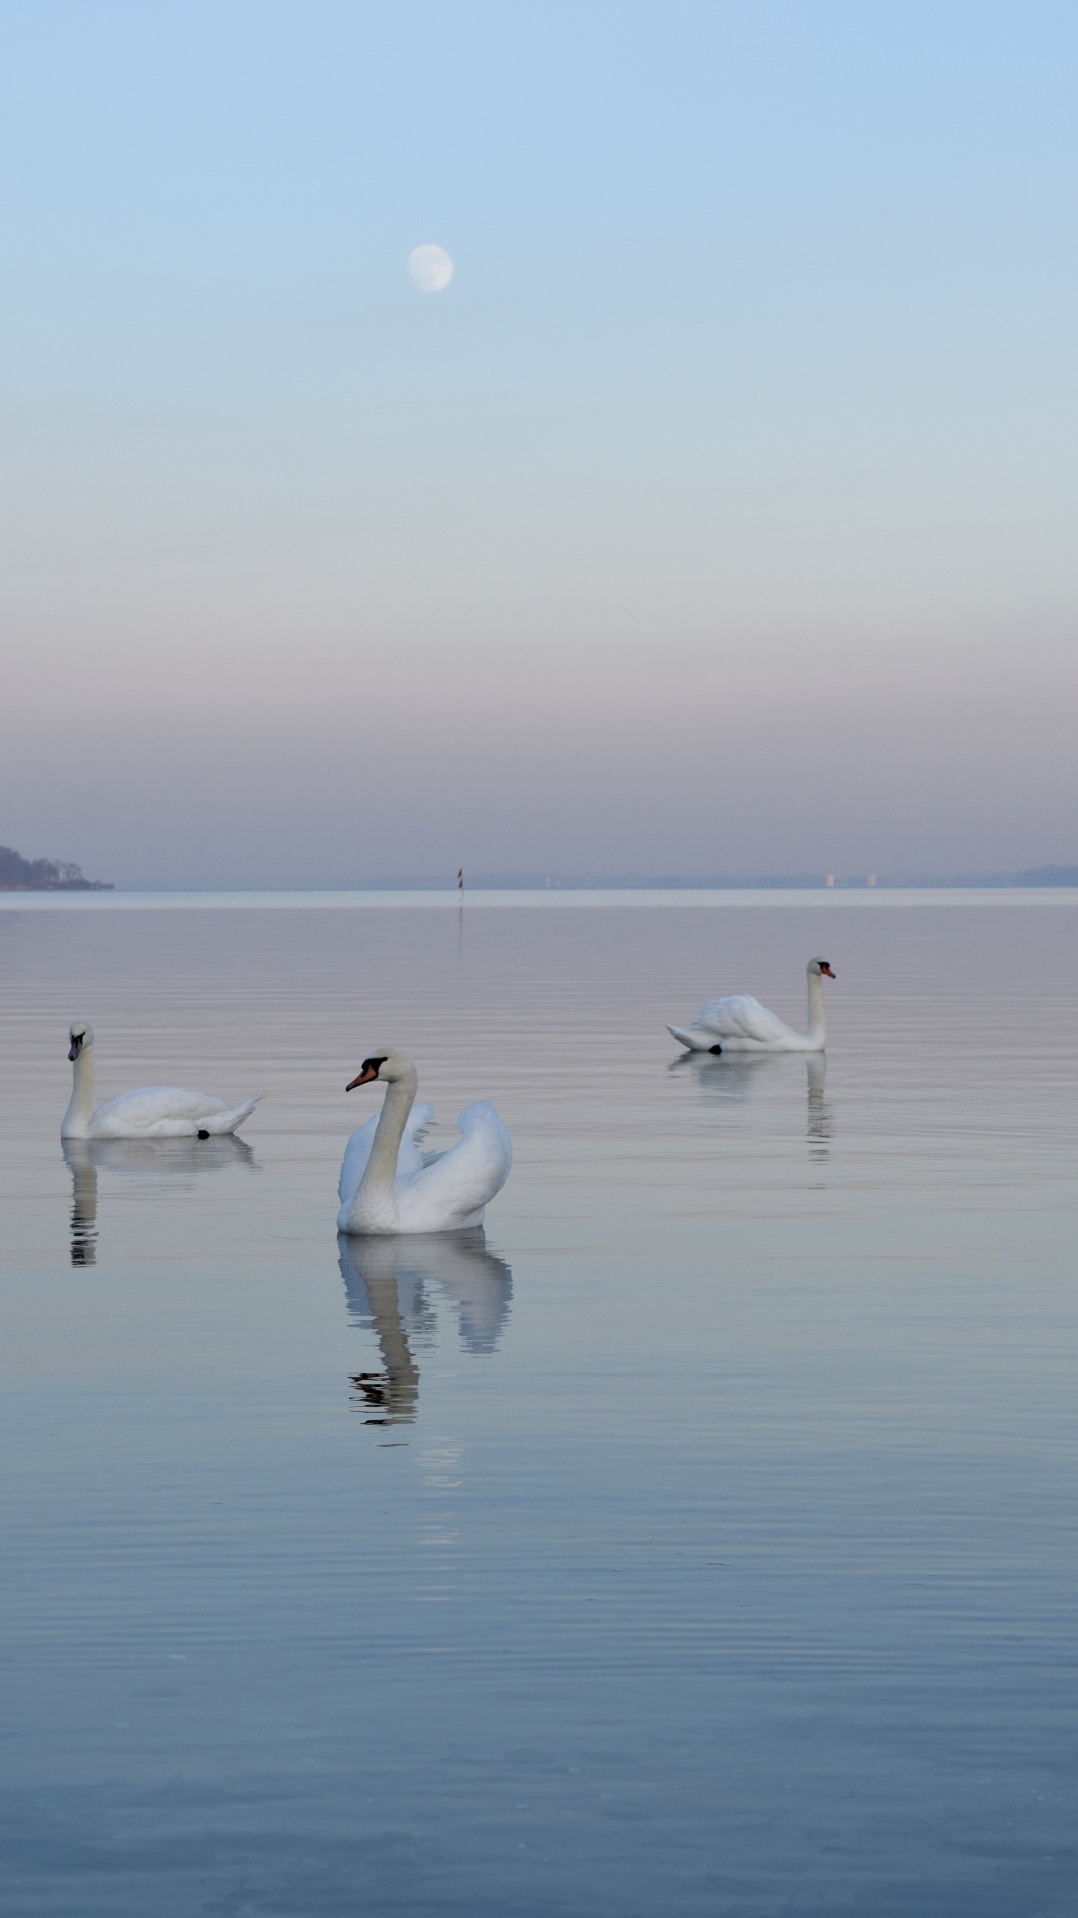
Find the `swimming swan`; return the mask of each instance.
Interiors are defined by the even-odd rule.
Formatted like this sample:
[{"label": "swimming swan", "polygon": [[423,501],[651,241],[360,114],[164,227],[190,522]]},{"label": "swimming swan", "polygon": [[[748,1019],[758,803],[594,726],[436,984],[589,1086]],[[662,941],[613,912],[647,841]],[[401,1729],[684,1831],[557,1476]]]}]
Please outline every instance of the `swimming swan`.
[{"label": "swimming swan", "polygon": [[94,1109],[93,1029],[81,1020],[71,1025],[69,1059],[74,1067],[72,1096],[61,1125],[61,1139],[134,1139],[200,1137],[233,1133],[252,1111],[262,1095],[256,1095],[235,1108],[228,1108],[218,1097],[178,1087],[150,1087],[122,1094]]},{"label": "swimming swan", "polygon": [[835,976],[827,960],[814,958],[807,965],[808,997],[808,1031],[803,1034],[796,1032],[750,995],[732,995],[714,1000],[705,1006],[689,1030],[668,1025],[668,1030],[687,1050],[717,1054],[729,1052],[819,1052],[824,1049],[826,1037],[821,978]]},{"label": "swimming swan", "polygon": [[340,1174],[338,1231],[348,1234],[426,1233],[467,1229],[482,1224],[485,1206],[504,1185],[512,1165],[512,1143],[491,1102],[481,1101],[469,1105],[458,1118],[459,1143],[426,1163],[414,1136],[432,1119],[431,1108],[414,1105],[418,1073],[408,1056],[387,1047],[366,1058],[347,1090],[379,1080],[388,1086],[381,1114],[356,1131],[348,1141]]}]

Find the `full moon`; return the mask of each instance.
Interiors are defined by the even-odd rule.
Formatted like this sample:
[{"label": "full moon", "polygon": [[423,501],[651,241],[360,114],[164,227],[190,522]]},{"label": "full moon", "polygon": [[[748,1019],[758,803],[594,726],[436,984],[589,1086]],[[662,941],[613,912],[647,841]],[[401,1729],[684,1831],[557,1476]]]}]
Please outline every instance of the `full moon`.
[{"label": "full moon", "polygon": [[448,285],[453,275],[453,262],[449,254],[440,246],[433,244],[423,244],[414,249],[408,257],[408,272],[416,287],[427,292],[441,291]]}]

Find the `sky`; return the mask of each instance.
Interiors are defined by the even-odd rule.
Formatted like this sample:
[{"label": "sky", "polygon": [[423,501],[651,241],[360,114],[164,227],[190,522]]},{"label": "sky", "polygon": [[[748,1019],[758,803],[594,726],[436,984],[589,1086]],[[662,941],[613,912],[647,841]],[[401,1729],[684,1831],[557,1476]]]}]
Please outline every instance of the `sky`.
[{"label": "sky", "polygon": [[[663,874],[1003,870],[1078,859],[1076,448],[1078,11],[1071,0],[710,0],[710,4],[304,0],[4,0],[0,24],[0,841],[125,885],[328,885],[466,870]],[[422,243],[447,249],[455,274],[440,293],[414,286],[407,258]]]}]

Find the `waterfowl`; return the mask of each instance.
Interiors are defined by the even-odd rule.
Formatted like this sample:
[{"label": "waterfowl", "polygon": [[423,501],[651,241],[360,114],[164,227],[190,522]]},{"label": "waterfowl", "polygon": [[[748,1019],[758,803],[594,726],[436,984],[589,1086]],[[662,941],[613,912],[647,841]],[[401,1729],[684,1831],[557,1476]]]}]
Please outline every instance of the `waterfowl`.
[{"label": "waterfowl", "polygon": [[369,1055],[346,1090],[377,1082],[388,1087],[380,1116],[352,1134],[345,1151],[339,1183],[338,1231],[348,1234],[424,1233],[463,1230],[482,1224],[486,1205],[505,1184],[512,1164],[512,1147],[508,1133],[489,1100],[469,1104],[458,1118],[459,1143],[437,1156],[421,1154],[415,1136],[433,1116],[429,1107],[416,1107],[417,1073],[413,1062],[403,1053],[387,1046]]},{"label": "waterfowl", "polygon": [[729,1052],[823,1052],[826,1038],[822,978],[836,978],[828,961],[815,957],[807,964],[808,1006],[807,1031],[799,1034],[751,995],[732,995],[714,1000],[705,1005],[689,1029],[668,1025],[668,1030],[687,1050],[719,1054]]},{"label": "waterfowl", "polygon": [[80,1020],[69,1027],[69,1059],[73,1066],[73,1090],[61,1127],[61,1139],[134,1139],[192,1137],[206,1138],[234,1132],[253,1110],[262,1095],[255,1095],[240,1105],[231,1108],[216,1096],[185,1088],[156,1086],[123,1093],[94,1108],[94,1036],[92,1027]]}]

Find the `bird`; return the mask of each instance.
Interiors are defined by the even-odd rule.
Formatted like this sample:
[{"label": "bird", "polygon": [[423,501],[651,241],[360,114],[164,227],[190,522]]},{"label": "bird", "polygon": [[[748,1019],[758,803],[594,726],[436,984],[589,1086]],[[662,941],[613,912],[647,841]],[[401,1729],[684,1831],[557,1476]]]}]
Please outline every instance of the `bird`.
[{"label": "bird", "polygon": [[61,1127],[61,1139],[137,1139],[195,1137],[201,1138],[232,1133],[250,1114],[263,1094],[256,1094],[238,1106],[230,1107],[213,1095],[178,1087],[153,1086],[123,1093],[94,1108],[94,1035],[92,1027],[82,1020],[70,1024],[68,1057],[73,1066],[73,1091]]},{"label": "bird", "polygon": [[688,1030],[669,1024],[667,1029],[687,1050],[716,1054],[800,1051],[819,1052],[825,1048],[826,1036],[821,979],[836,977],[827,959],[814,958],[807,964],[808,1000],[808,1029],[804,1034],[795,1031],[751,995],[729,995],[706,1004]]},{"label": "bird", "polygon": [[423,1155],[416,1140],[433,1116],[431,1108],[414,1104],[419,1079],[413,1061],[401,1051],[387,1045],[368,1055],[346,1091],[378,1081],[388,1086],[381,1114],[353,1133],[346,1146],[339,1182],[338,1232],[356,1235],[426,1233],[465,1230],[482,1224],[486,1205],[502,1188],[513,1164],[510,1136],[489,1100],[469,1104],[458,1118],[459,1142],[442,1154]]}]

